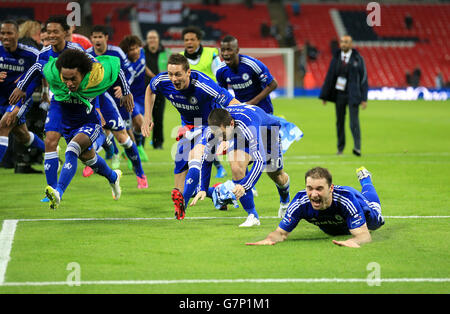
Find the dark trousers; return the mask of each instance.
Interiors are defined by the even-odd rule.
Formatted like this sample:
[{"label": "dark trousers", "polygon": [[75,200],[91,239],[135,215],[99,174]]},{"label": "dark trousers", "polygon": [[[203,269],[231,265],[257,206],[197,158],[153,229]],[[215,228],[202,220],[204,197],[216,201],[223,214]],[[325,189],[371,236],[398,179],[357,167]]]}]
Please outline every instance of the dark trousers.
[{"label": "dark trousers", "polygon": [[162,148],[163,142],[164,142],[163,129],[163,121],[165,106],[165,100],[164,96],[160,95],[156,95],[156,97],[153,110],[153,120],[154,124],[152,136],[153,147],[156,148]]},{"label": "dark trousers", "polygon": [[335,105],[336,111],[336,118],[337,140],[337,147],[339,152],[343,151],[345,147],[345,121],[347,104],[349,108],[350,122],[350,129],[353,137],[354,143],[354,149],[361,151],[361,137],[360,133],[359,112],[359,104],[348,104],[348,98],[347,93],[338,92]]}]

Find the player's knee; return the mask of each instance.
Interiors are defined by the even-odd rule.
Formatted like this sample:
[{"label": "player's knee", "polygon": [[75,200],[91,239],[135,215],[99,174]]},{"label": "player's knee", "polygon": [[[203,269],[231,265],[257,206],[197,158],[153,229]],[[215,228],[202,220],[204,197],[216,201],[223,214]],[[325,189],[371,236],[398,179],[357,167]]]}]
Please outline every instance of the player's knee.
[{"label": "player's knee", "polygon": [[125,129],[120,131],[114,132],[114,134],[116,138],[120,144],[121,145],[122,145],[129,139],[129,135],[127,133]]},{"label": "player's knee", "polygon": [[[45,138],[44,142],[47,153],[49,151],[56,151],[57,149],[58,144],[60,136],[59,133],[55,132],[47,132]],[[57,134],[54,134],[55,133]]]},{"label": "player's knee", "polygon": [[239,180],[245,177],[246,169],[246,168],[241,166],[238,162],[231,162],[230,165],[233,180]]},{"label": "player's knee", "polygon": [[13,133],[18,142],[22,144],[26,144],[30,142],[30,135],[28,131],[28,130],[23,127],[16,127],[14,128],[13,129]]},{"label": "player's knee", "polygon": [[127,135],[128,136],[124,138],[123,141],[120,141],[119,139],[119,144],[126,149],[127,148],[128,148],[132,147],[133,143],[133,142],[129,136]]}]

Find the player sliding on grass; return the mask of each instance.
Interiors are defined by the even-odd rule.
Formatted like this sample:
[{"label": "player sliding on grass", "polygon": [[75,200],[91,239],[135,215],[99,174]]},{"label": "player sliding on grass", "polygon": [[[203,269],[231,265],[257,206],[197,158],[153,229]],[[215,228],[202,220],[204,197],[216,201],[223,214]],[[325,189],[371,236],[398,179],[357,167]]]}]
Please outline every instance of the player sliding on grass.
[{"label": "player sliding on grass", "polygon": [[212,109],[224,107],[239,103],[227,90],[218,86],[212,79],[200,72],[190,69],[188,60],[182,54],[174,54],[169,57],[168,64],[168,71],[156,75],[151,81],[146,90],[144,123],[142,127],[143,136],[148,137],[153,126],[152,115],[154,101],[157,93],[164,95],[180,113],[182,126],[179,133],[177,151],[175,159],[175,187],[172,191],[172,198],[175,208],[175,216],[178,220],[185,218],[185,209],[189,200],[196,190],[199,183],[201,160],[206,142],[203,134],[208,122],[208,116]]},{"label": "player sliding on grass", "polygon": [[62,196],[76,172],[78,157],[84,164],[89,166],[97,173],[107,178],[112,188],[113,199],[118,200],[121,194],[119,183],[121,174],[120,170],[113,171],[106,163],[104,159],[96,153],[96,149],[102,145],[105,139],[99,115],[95,108],[95,104],[98,100],[97,96],[103,93],[114,84],[121,87],[123,94],[121,102],[130,113],[134,107],[133,99],[127,83],[120,68],[120,62],[117,57],[105,56],[98,56],[98,62],[94,62],[84,51],[68,49],[59,55],[57,59],[51,57],[43,70],[44,75],[54,96],[50,106],[58,106],[61,113],[61,127],[62,133],[67,143],[67,148],[65,154],[65,159],[56,188],[48,185],[45,192],[50,201],[50,209],[57,209]]},{"label": "player sliding on grass", "polygon": [[[290,199],[289,190],[289,176],[283,169],[283,162],[279,135],[280,123],[270,115],[266,113],[259,107],[243,104],[221,109],[213,109],[208,118],[209,130],[211,131],[202,161],[201,182],[201,190],[192,201],[191,205],[195,205],[198,200],[203,200],[209,193],[209,186],[212,156],[217,145],[222,141],[228,141],[229,145],[228,152],[228,157],[231,167],[233,182],[235,186],[232,192],[241,203],[248,216],[246,220],[240,227],[248,227],[260,225],[259,217],[254,204],[252,189],[264,170],[265,170],[277,187],[280,199],[279,217],[285,212],[284,204],[288,204]],[[252,168],[247,172],[248,167],[252,161]]]},{"label": "player sliding on grass", "polygon": [[286,214],[275,231],[271,233],[263,240],[253,243],[247,243],[247,245],[272,245],[284,241],[302,218],[318,227],[324,232],[331,235],[342,235],[351,234],[353,238],[343,241],[332,240],[335,245],[357,248],[371,241],[371,236],[369,230],[375,230],[384,225],[384,219],[381,214],[381,208],[380,201],[371,179],[371,174],[364,166],[355,171],[362,187],[362,192],[348,186],[332,185],[332,177],[329,171],[324,168],[316,167],[305,173],[306,190],[299,191],[290,204]]}]

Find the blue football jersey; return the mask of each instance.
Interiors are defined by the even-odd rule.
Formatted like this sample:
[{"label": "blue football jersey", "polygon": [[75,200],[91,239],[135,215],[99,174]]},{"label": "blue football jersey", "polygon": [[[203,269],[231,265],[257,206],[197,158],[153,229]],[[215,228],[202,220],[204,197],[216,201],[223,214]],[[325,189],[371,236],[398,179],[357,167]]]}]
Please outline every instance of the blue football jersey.
[{"label": "blue football jersey", "polygon": [[[216,76],[218,84],[223,87],[234,91],[236,99],[243,103],[252,99],[273,81],[273,77],[268,69],[261,61],[246,55],[239,55],[239,63],[236,69],[228,67],[224,62],[219,68],[216,73]],[[262,108],[267,113],[273,114],[273,106],[269,95],[256,105]]]},{"label": "blue football jersey", "polygon": [[130,87],[132,93],[135,100],[136,100],[143,104],[144,103],[146,86],[145,85],[145,74],[146,64],[145,53],[143,48],[141,48],[139,58],[134,62],[130,61],[130,65],[133,69],[135,73],[135,77]]},{"label": "blue football jersey", "polygon": [[34,64],[39,54],[38,50],[32,47],[19,43],[16,50],[13,52],[7,51],[0,41],[0,72],[6,72],[7,76],[3,82],[0,82],[0,105],[5,105],[10,95],[16,86],[15,81],[23,76]]},{"label": "blue football jersey", "polygon": [[[61,110],[61,121],[63,132],[74,129],[79,128],[86,124],[90,123],[101,124],[99,114],[98,116],[97,110],[92,110],[89,112],[87,112],[85,104],[80,100],[72,96],[69,101],[58,101],[52,100],[51,107],[55,102],[60,106]],[[98,97],[90,98],[89,101],[94,108],[96,106],[96,102],[98,102]]]},{"label": "blue football jersey", "polygon": [[219,86],[210,78],[199,71],[191,70],[189,85],[185,90],[176,90],[173,84],[168,77],[168,72],[163,72],[155,76],[150,83],[150,87],[153,93],[164,95],[179,112],[181,116],[182,125],[194,125],[195,119],[201,119],[202,125],[207,125],[208,116],[212,109],[225,107],[229,104],[233,97],[227,90]]},{"label": "blue football jersey", "polygon": [[[240,181],[245,190],[250,190],[256,183],[264,170],[267,159],[268,147],[264,144],[268,143],[267,136],[274,130],[274,135],[278,140],[278,131],[280,127],[279,121],[268,114],[259,107],[250,105],[243,104],[230,106],[226,108],[235,122],[234,137],[231,141],[234,148],[243,150],[251,156],[253,163],[252,167],[245,177]],[[210,130],[207,130],[206,135],[208,140],[202,160],[201,189],[205,191],[209,185],[211,163],[215,148],[214,147],[217,143],[213,140],[213,136]]]},{"label": "blue football jersey", "polygon": [[305,190],[299,191],[291,202],[283,219],[278,226],[287,232],[291,232],[297,225],[302,218],[317,226],[327,234],[334,235],[350,234],[349,230],[361,227],[366,221],[366,217],[365,212],[370,211],[369,202],[362,193],[351,187],[334,185],[334,189],[332,197],[332,203],[330,207],[324,210],[316,210],[313,208]]}]

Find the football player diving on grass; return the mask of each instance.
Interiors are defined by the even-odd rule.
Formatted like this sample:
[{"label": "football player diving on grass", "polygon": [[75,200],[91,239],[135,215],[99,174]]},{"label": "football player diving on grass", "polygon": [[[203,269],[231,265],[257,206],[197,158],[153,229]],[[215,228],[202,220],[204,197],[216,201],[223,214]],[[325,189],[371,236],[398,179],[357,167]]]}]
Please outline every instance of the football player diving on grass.
[{"label": "football player diving on grass", "polygon": [[373,185],[370,172],[365,167],[357,168],[356,173],[362,188],[361,192],[349,186],[340,186],[332,184],[332,176],[328,170],[319,166],[306,172],[305,177],[306,189],[298,192],[290,204],[284,217],[277,228],[264,239],[255,243],[247,243],[247,245],[272,245],[284,241],[302,218],[317,226],[326,233],[333,236],[342,235],[353,235],[349,239],[342,241],[333,240],[334,245],[357,248],[364,244],[372,241],[369,230],[375,230],[384,225],[384,219],[381,213],[380,200]]}]

